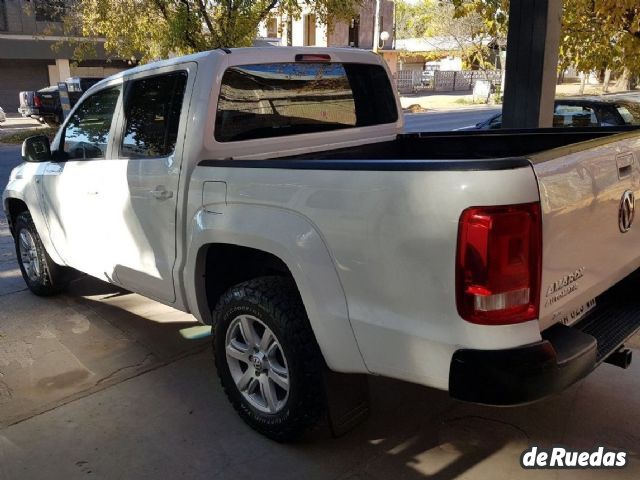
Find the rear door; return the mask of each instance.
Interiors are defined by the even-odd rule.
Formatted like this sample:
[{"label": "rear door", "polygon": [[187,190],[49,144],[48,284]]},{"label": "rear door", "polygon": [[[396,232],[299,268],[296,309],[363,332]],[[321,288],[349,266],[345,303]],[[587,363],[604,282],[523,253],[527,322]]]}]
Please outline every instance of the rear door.
[{"label": "rear door", "polygon": [[166,69],[146,72],[127,81],[124,99],[123,115],[114,147],[114,164],[105,180],[109,187],[101,199],[101,215],[109,229],[106,233],[109,245],[108,268],[114,280],[126,288],[171,304],[175,299],[172,271],[176,256],[176,212],[189,96],[186,91],[195,71],[195,63]]},{"label": "rear door", "polygon": [[558,322],[569,324],[575,323],[591,308],[596,297],[640,266],[640,217],[634,218],[635,200],[640,194],[640,135],[633,133],[580,144],[533,156],[534,167],[539,183],[543,216],[543,265],[540,320],[543,328]]}]

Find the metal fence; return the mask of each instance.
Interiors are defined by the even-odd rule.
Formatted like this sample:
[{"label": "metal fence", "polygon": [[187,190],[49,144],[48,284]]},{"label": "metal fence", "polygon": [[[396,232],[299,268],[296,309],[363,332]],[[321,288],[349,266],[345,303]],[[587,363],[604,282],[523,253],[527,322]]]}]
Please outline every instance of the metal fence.
[{"label": "metal fence", "polygon": [[416,93],[422,91],[453,92],[458,91],[472,91],[478,80],[487,80],[491,82],[493,86],[500,86],[502,79],[502,72],[498,70],[486,71],[435,71],[432,77],[424,77],[422,71],[412,70],[399,70],[396,75],[396,82],[399,93]]}]

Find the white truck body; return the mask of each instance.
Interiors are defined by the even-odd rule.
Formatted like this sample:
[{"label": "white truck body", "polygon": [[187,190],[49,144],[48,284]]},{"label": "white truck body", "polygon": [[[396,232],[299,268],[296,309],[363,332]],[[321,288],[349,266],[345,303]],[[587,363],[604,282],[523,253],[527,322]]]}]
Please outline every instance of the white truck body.
[{"label": "white truck body", "polygon": [[[46,251],[56,264],[69,266],[187,312],[210,324],[215,301],[208,293],[216,259],[207,258],[211,245],[236,246],[270,254],[286,265],[299,292],[326,366],[337,372],[379,374],[446,390],[451,388],[456,352],[507,352],[547,342],[544,332],[560,323],[571,325],[595,306],[594,299],[640,267],[640,232],[623,213],[624,199],[640,193],[640,135],[633,132],[616,137],[581,132],[592,141],[553,149],[529,147],[531,155],[509,154],[488,158],[448,154],[439,159],[437,147],[430,149],[429,136],[415,136],[400,159],[375,152],[398,140],[403,125],[399,101],[395,95],[396,119],[382,124],[234,141],[216,140],[217,109],[225,72],[237,66],[295,63],[300,56],[327,56],[332,64],[366,64],[388,70],[378,55],[353,49],[256,48],[207,52],[139,67],[101,81],[87,92],[68,118],[96,93],[116,86],[116,108],[102,157],[24,163],[14,171],[2,199],[10,222],[22,204],[28,208]],[[532,204],[541,208],[541,268],[535,319],[486,325],[463,319],[456,299],[461,216],[467,208]],[[185,83],[175,145],[171,154],[158,159],[122,157],[124,84],[180,71]],[[602,352],[596,361],[594,342],[581,350],[589,359],[568,378],[538,392],[499,398],[503,385],[495,384],[496,395],[451,394],[466,400],[502,404],[523,403],[560,389],[587,373],[612,352]],[[368,160],[365,154],[342,160],[339,152],[362,147],[376,154]],[[65,122],[51,145],[52,153],[64,147]],[[614,351],[636,328],[633,323],[613,347]],[[497,144],[500,133],[490,132],[482,137]],[[536,143],[530,133],[525,142]]]}]

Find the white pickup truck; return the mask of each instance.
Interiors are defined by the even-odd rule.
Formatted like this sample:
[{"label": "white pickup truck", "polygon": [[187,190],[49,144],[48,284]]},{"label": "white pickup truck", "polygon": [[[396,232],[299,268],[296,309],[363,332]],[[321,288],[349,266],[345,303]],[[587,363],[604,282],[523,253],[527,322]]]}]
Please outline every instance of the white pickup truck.
[{"label": "white pickup truck", "polygon": [[566,388],[605,361],[625,367],[631,358],[623,343],[640,328],[640,311],[633,274],[640,266],[640,229],[634,225],[635,196],[640,190],[640,135],[632,127],[403,134],[402,114],[385,63],[373,53],[353,49],[255,48],[212,51],[142,66],[105,79],[84,94],[50,144],[46,137],[32,137],[23,144],[24,162],[13,171],[3,198],[24,279],[35,295],[49,295],[62,290],[76,269],[187,312],[214,328],[214,350],[218,373],[229,399],[246,422],[265,435],[281,441],[294,439],[320,419],[327,408],[327,372],[382,375],[450,391],[451,397],[484,404],[513,405],[534,401]]}]

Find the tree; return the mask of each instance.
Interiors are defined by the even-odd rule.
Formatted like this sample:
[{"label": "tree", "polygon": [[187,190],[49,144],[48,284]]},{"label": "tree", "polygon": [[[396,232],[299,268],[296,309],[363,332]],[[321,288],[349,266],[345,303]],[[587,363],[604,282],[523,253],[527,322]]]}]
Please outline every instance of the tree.
[{"label": "tree", "polygon": [[454,3],[440,0],[435,9],[435,16],[437,20],[433,28],[434,35],[446,37],[452,40],[457,50],[468,68],[474,68],[484,71],[495,68],[489,60],[490,53],[488,45],[492,39],[484,25],[483,19],[478,12],[469,12],[464,15],[456,15]]},{"label": "tree", "polygon": [[472,15],[478,15],[482,20],[482,33],[486,34],[497,39],[500,38],[506,38],[508,25],[509,0],[449,0],[454,8],[454,13],[456,18],[463,18]]},{"label": "tree", "polygon": [[[255,37],[258,25],[270,15],[285,13],[295,18],[300,16],[305,6],[309,7],[319,22],[327,23],[351,18],[363,0],[125,0],[75,0],[65,17],[64,28],[66,34],[78,33],[86,37],[101,37],[105,39],[106,52],[122,58],[134,57],[143,62],[155,59],[223,47],[249,46]],[[83,58],[92,44],[86,42],[75,42],[76,57]]]},{"label": "tree", "polygon": [[584,89],[586,78],[591,71],[610,71],[614,68],[621,57],[621,52],[617,42],[619,33],[597,21],[593,2],[589,0],[565,0],[562,22],[562,30],[560,42],[559,61],[558,69],[561,73],[572,66],[584,75],[580,93],[584,93]]},{"label": "tree", "polygon": [[436,22],[436,2],[433,0],[423,0],[418,2],[410,3],[405,0],[398,0],[396,3],[396,38],[400,39],[417,38],[434,35],[434,26]]},{"label": "tree", "polygon": [[[572,65],[582,72],[606,70],[618,74],[623,80],[640,74],[640,6],[637,0],[564,0],[559,68],[563,70]],[[489,34],[506,37],[508,25],[509,0],[453,0],[457,16],[465,16],[472,13],[479,14],[484,20],[484,25]],[[628,82],[623,81],[620,87],[626,90],[629,86]]]}]

